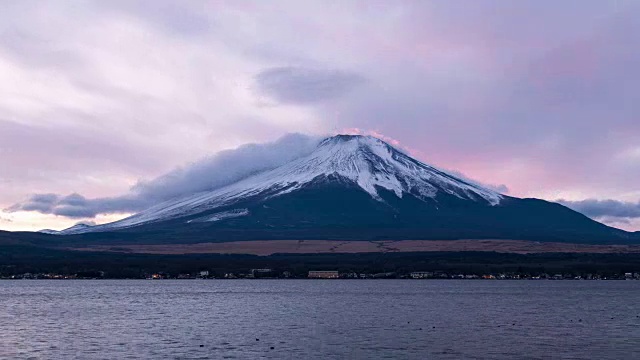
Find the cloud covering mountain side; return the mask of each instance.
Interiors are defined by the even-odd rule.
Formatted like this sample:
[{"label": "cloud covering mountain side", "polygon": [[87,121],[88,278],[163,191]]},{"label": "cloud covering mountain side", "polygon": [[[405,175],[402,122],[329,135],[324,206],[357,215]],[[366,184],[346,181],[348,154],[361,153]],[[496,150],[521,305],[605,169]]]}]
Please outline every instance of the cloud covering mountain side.
[{"label": "cloud covering mountain side", "polygon": [[258,144],[247,144],[231,150],[227,150],[173,170],[152,180],[138,182],[125,195],[114,197],[89,199],[82,195],[75,193],[67,195],[51,194],[35,194],[23,202],[15,204],[6,209],[5,212],[31,211],[73,218],[92,218],[99,214],[125,213],[136,212],[158,203],[177,197],[222,187],[259,172],[275,168],[311,152],[316,146],[320,138],[301,134],[288,134],[273,142]]},{"label": "cloud covering mountain side", "polygon": [[587,199],[580,201],[574,201],[558,200],[558,202],[586,215],[598,219],[606,219],[610,220],[617,219],[616,222],[622,222],[629,221],[629,219],[640,218],[640,202],[629,202],[607,199],[608,200]]},{"label": "cloud covering mountain side", "polygon": [[[24,211],[55,215],[73,219],[92,218],[102,214],[116,214],[135,213],[170,199],[217,189],[233,183],[252,175],[279,167],[309,154],[316,148],[322,138],[301,134],[288,134],[273,142],[258,144],[247,144],[231,150],[227,150],[175,169],[154,179],[140,181],[126,193],[117,197],[88,198],[78,193],[64,195],[52,193],[41,193],[32,195],[26,200],[6,208],[4,212],[15,212]],[[470,183],[502,193],[508,192],[506,185],[487,185],[470,178],[455,170],[454,175]]]}]

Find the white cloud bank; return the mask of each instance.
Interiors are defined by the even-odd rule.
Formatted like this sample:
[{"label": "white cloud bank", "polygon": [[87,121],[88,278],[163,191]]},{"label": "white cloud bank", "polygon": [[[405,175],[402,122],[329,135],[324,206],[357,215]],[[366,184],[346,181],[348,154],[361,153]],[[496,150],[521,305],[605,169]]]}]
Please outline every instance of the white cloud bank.
[{"label": "white cloud bank", "polygon": [[9,207],[5,212],[31,211],[71,218],[92,218],[100,214],[112,214],[137,212],[153,205],[173,198],[222,187],[259,172],[275,168],[302,156],[309,154],[317,145],[320,138],[301,134],[288,134],[274,142],[244,145],[235,149],[222,151],[214,155],[175,169],[150,181],[140,181],[122,196],[90,199],[76,193],[67,195],[51,194],[35,194],[25,201]]}]

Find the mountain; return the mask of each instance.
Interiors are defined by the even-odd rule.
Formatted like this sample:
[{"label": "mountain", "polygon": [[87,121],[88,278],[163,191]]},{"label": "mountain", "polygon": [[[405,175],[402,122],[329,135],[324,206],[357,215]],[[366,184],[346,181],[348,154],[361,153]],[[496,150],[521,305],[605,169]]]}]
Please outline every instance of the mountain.
[{"label": "mountain", "polygon": [[103,225],[75,227],[57,233],[77,239],[81,237],[98,241],[167,242],[178,243],[262,239],[333,239],[356,240],[407,239],[507,239],[596,243],[628,243],[638,236],[599,223],[561,205],[536,199],[521,199],[507,196],[442,171],[414,159],[379,139],[369,136],[339,135],[322,140],[312,153],[274,169],[254,174],[228,186],[167,201],[123,220]]},{"label": "mountain", "polygon": [[91,231],[92,225],[90,225],[82,223],[78,223],[78,224],[63,230],[59,230],[45,229],[38,231],[40,233],[56,235],[64,235],[77,234]]}]

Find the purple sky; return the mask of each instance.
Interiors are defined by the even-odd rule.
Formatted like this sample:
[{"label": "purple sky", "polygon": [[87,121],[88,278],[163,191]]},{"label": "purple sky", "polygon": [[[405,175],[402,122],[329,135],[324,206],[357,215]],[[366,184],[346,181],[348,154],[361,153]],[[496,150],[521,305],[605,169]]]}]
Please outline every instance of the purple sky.
[{"label": "purple sky", "polygon": [[[640,2],[631,0],[519,1],[228,1],[21,1],[0,1],[0,210],[0,229],[21,230],[68,227],[79,221],[110,221],[176,194],[177,189],[201,189],[203,177],[222,185],[259,163],[277,166],[279,155],[308,150],[308,137],[288,136],[278,142],[213,156],[217,152],[249,143],[273,142],[289,132],[319,136],[339,132],[376,133],[393,140],[423,162],[458,171],[483,183],[494,184],[514,196],[559,200],[613,226],[640,231]],[[221,177],[222,169],[231,169],[232,177]]]}]

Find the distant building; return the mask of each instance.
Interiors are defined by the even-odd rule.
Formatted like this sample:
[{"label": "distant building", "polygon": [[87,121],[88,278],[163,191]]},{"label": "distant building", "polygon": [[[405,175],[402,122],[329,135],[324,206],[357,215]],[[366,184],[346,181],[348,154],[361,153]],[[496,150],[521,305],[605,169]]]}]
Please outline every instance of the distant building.
[{"label": "distant building", "polygon": [[379,273],[373,274],[372,278],[392,278],[396,276],[395,272],[387,272],[385,273]]},{"label": "distant building", "polygon": [[200,271],[199,274],[200,277],[208,277],[209,275],[209,271]]},{"label": "distant building", "polygon": [[432,278],[434,275],[434,273],[432,272],[413,272],[411,273],[410,274],[411,278],[418,279],[428,278]]},{"label": "distant building", "polygon": [[260,269],[251,269],[251,272],[250,277],[255,278],[273,277],[274,275],[273,270],[268,268],[262,268]]},{"label": "distant building", "polygon": [[337,271],[309,271],[308,276],[308,278],[332,279],[336,279],[339,278],[339,272]]}]

